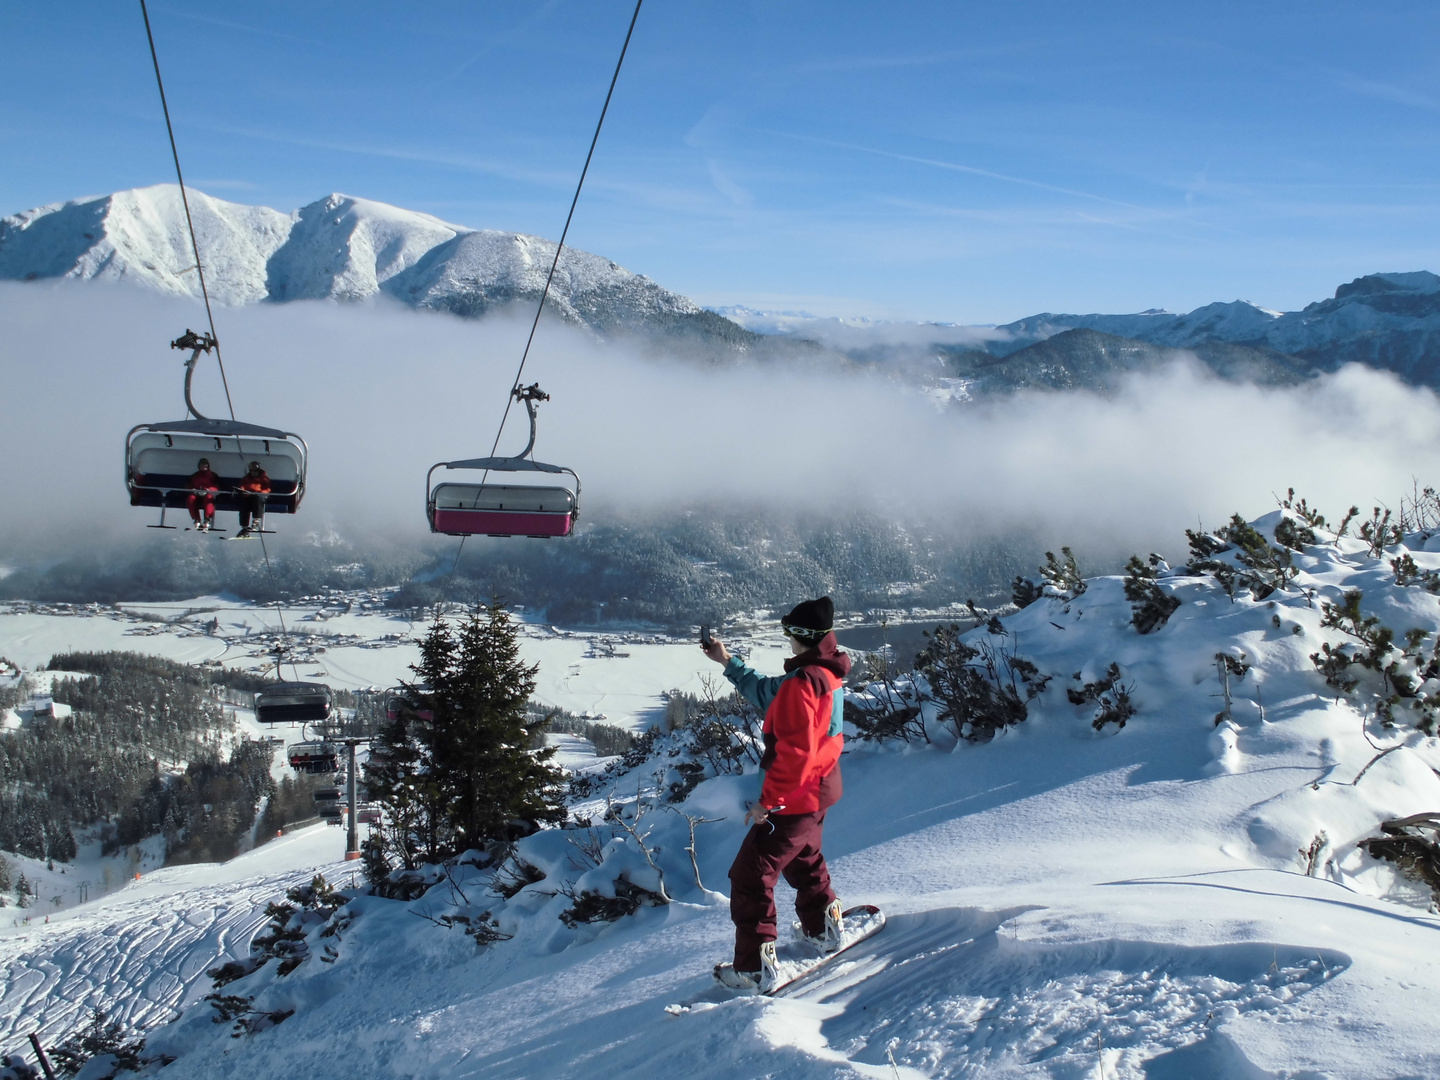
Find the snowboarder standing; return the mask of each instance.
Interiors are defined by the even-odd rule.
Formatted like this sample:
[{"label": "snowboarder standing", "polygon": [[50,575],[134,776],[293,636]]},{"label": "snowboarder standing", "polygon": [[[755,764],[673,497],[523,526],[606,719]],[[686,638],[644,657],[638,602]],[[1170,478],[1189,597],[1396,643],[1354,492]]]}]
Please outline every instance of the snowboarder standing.
[{"label": "snowboarder standing", "polygon": [[825,954],[841,947],[842,914],[821,849],[823,825],[828,808],[841,798],[842,788],[839,761],[842,745],[843,682],[851,667],[849,656],[840,650],[833,633],[833,603],[828,596],[798,604],[781,622],[794,654],[784,663],[785,676],[764,678],[732,655],[717,637],[702,647],[709,659],[724,665],[724,675],[744,698],[764,712],[761,794],[745,815],[751,826],[730,871],[732,920],[737,928],[733,962],[716,965],[716,979],[735,990],[768,991],[775,983],[777,923],[774,888],[781,874],[795,890],[801,937]]}]

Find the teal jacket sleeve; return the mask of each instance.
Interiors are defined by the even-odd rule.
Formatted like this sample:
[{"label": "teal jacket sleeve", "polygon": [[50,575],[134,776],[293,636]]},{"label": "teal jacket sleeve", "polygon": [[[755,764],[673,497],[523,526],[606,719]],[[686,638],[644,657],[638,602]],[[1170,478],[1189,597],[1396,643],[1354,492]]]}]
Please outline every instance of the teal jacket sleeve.
[{"label": "teal jacket sleeve", "polygon": [[742,697],[764,713],[775,698],[785,677],[763,677],[733,655],[725,666],[723,674],[731,682]]}]

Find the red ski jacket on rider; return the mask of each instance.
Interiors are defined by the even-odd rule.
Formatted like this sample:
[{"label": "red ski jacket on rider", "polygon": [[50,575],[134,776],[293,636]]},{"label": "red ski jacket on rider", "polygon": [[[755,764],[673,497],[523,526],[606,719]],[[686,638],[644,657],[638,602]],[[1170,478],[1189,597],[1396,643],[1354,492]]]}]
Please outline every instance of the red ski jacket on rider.
[{"label": "red ski jacket on rider", "polygon": [[194,489],[207,490],[218,490],[220,479],[211,469],[202,469],[193,474],[189,479],[190,486]]},{"label": "red ski jacket on rider", "polygon": [[839,648],[833,633],[826,635],[818,645],[785,661],[786,676],[764,679],[734,657],[723,672],[745,698],[766,711],[762,730],[766,748],[760,765],[765,774],[759,804],[778,814],[812,813],[833,805],[841,796],[839,759],[843,745],[840,720],[843,710],[843,681],[850,669],[850,658]]}]

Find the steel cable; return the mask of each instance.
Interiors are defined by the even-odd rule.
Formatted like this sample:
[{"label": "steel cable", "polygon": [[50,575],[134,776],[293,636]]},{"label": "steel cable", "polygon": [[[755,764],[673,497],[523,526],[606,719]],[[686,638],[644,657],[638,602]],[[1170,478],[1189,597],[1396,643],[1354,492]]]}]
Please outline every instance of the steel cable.
[{"label": "steel cable", "polygon": [[[515,398],[515,392],[521,385],[523,372],[568,234],[578,202],[598,141],[638,17],[643,0],[637,0],[617,62],[567,216],[541,295],[522,355],[490,453],[491,458],[495,454]],[[462,535],[451,570],[446,579],[447,587],[453,579],[468,535]],[[486,469],[481,478],[482,490],[490,470]],[[479,495],[477,491],[476,502],[478,506]]]}]

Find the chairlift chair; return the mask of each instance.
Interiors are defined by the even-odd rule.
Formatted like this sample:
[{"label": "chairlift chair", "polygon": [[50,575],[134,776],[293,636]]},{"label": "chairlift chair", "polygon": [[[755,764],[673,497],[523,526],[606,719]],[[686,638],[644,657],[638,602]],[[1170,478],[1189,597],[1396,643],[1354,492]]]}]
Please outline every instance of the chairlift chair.
[{"label": "chairlift chair", "polygon": [[[534,384],[512,390],[513,397],[524,402],[529,416],[530,438],[524,450],[515,457],[488,457],[437,463],[427,472],[427,514],[432,532],[455,536],[485,535],[496,537],[521,536],[535,538],[570,536],[579,512],[580,480],[572,469],[534,460],[532,455],[536,436],[536,403],[550,398]],[[569,475],[574,481],[573,490],[563,482],[558,484],[489,482],[490,473]],[[434,472],[440,469],[482,471],[481,483],[434,482]]]},{"label": "chairlift chair", "polygon": [[343,792],[339,787],[317,788],[313,793],[312,797],[317,807],[330,804],[338,804],[343,797]]},{"label": "chairlift chair", "polygon": [[267,685],[255,695],[254,709],[257,721],[264,724],[321,723],[328,721],[332,717],[333,705],[331,691],[325,684],[304,682],[278,682]]},{"label": "chairlift chair", "polygon": [[358,824],[369,825],[379,825],[381,821],[381,811],[378,804],[361,802],[356,809],[356,820]]},{"label": "chairlift chair", "polygon": [[335,772],[339,767],[340,751],[336,744],[319,740],[302,742],[289,746],[288,751],[289,764],[298,772],[313,775]]},{"label": "chairlift chair", "polygon": [[211,493],[216,511],[238,512],[248,507],[239,487],[252,461],[258,462],[269,477],[271,491],[264,495],[259,518],[271,513],[294,514],[304,495],[309,448],[298,434],[236,421],[206,418],[194,408],[190,386],[198,356],[214,347],[216,339],[189,331],[170,345],[193,350],[185,365],[184,397],[188,414],[184,420],[135,425],[127,435],[125,461],[126,484],[132,506],[158,507],[161,511],[160,523],[150,528],[176,528],[164,523],[166,509],[184,509],[191,494],[190,477],[196,472],[199,459],[207,458],[220,481],[220,489]]},{"label": "chairlift chair", "polygon": [[[414,699],[417,694],[429,694],[429,686],[421,686],[412,688],[398,687],[388,692],[386,703],[386,718],[388,723],[394,723],[407,711],[412,713],[420,719],[429,722],[434,720],[433,710],[420,708]],[[372,761],[374,755],[372,749]]]}]

